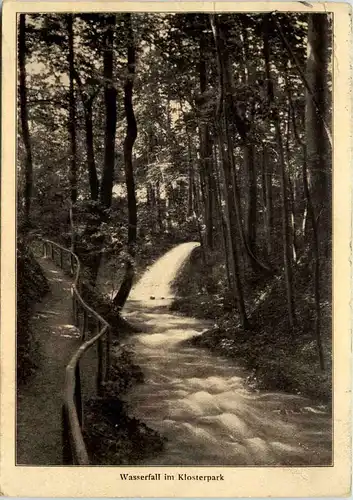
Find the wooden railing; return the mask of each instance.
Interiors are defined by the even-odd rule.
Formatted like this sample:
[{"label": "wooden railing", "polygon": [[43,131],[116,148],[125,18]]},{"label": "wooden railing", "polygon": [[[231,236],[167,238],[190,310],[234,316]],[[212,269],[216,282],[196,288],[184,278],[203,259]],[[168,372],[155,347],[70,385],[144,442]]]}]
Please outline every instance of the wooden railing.
[{"label": "wooden railing", "polygon": [[[87,353],[92,351],[92,347],[97,346],[97,352],[92,364],[95,364],[95,389],[97,394],[101,394],[103,383],[109,379],[110,359],[111,327],[101,316],[85,303],[81,295],[82,288],[81,275],[81,267],[79,259],[75,253],[50,240],[42,240],[44,257],[49,258],[65,272],[73,276],[74,280],[71,288],[72,300],[73,320],[80,332],[82,343],[71,359],[66,369],[64,400],[62,414],[63,460],[64,464],[89,465],[89,459],[87,449],[83,438],[84,412],[84,397],[82,379],[86,372],[79,367]],[[92,371],[91,365],[88,370]]]}]

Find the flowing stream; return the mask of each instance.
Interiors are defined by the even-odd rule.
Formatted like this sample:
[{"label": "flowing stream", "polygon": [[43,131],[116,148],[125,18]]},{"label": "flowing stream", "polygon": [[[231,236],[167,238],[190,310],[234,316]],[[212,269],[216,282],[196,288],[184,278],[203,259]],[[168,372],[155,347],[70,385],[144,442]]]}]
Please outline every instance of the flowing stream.
[{"label": "flowing stream", "polygon": [[133,349],[136,363],[140,365],[145,375],[145,382],[133,388],[126,398],[133,416],[143,421],[167,439],[164,452],[145,461],[143,465],[289,465],[329,465],[331,461],[331,413],[322,405],[314,405],[307,399],[299,396],[273,392],[254,392],[247,389],[245,382],[246,373],[229,360],[198,347],[185,346],[181,341],[199,334],[210,326],[210,322],[170,313],[167,306],[172,299],[170,284],[177,272],[198,243],[185,243],[174,248],[157,261],[146,273],[135,287],[125,308],[125,315],[129,320],[144,325],[144,332],[131,336],[125,344]]}]

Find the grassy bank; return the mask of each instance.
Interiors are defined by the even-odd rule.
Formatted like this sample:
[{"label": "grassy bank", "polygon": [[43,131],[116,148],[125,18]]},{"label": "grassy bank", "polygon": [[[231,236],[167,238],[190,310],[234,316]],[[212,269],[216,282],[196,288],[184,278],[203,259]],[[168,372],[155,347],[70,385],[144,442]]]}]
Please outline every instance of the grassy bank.
[{"label": "grassy bank", "polygon": [[27,382],[35,370],[38,362],[37,357],[38,356],[35,339],[29,325],[34,305],[42,299],[49,289],[48,283],[41,269],[32,252],[22,238],[19,236],[17,248],[17,329],[16,333],[17,349],[17,382],[21,384]]},{"label": "grassy bank", "polygon": [[[276,390],[299,394],[327,403],[331,401],[332,351],[331,326],[331,309],[329,300],[322,300],[321,307],[322,320],[321,329],[326,367],[325,371],[320,371],[314,325],[314,306],[312,290],[308,276],[309,270],[299,264],[294,275],[296,296],[296,325],[292,331],[288,324],[285,285],[283,279],[275,276],[259,282],[252,283],[249,275],[246,283],[248,300],[246,304],[252,329],[244,330],[240,327],[238,315],[225,288],[218,285],[222,269],[216,265],[205,273],[205,268],[200,252],[196,251],[181,271],[174,285],[177,296],[173,309],[182,313],[198,317],[205,317],[214,320],[214,326],[202,335],[188,340],[192,345],[205,347],[216,353],[227,357],[248,370],[248,384],[255,389]],[[328,265],[322,271],[328,284],[330,281],[330,269]],[[323,297],[328,296],[328,289],[323,286]]]}]

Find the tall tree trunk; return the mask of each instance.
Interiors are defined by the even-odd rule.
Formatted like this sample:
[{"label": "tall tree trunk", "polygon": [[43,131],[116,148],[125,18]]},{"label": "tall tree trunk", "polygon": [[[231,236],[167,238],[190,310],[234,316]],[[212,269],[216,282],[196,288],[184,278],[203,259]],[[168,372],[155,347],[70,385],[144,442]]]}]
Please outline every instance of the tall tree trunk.
[{"label": "tall tree trunk", "polygon": [[221,182],[219,176],[218,168],[217,155],[216,144],[213,144],[214,165],[215,179],[215,194],[216,208],[218,212],[220,223],[220,228],[222,236],[222,242],[223,250],[225,257],[225,266],[227,278],[228,285],[231,290],[232,287],[232,282],[230,268],[228,250],[229,246],[227,236],[227,226],[222,206],[221,186]]},{"label": "tall tree trunk", "polygon": [[308,170],[310,174],[311,188],[313,195],[313,201],[317,214],[320,214],[320,232],[321,238],[324,243],[327,257],[330,249],[332,224],[331,219],[331,149],[328,136],[325,127],[329,126],[330,120],[329,69],[330,55],[330,28],[328,14],[315,14],[309,15],[308,28],[308,54],[306,70],[306,77],[312,93],[307,90],[306,99],[305,128],[306,132],[307,158]]},{"label": "tall tree trunk", "polygon": [[102,249],[105,237],[96,235],[101,223],[106,219],[106,215],[100,208],[110,208],[111,204],[114,173],[115,153],[115,142],[117,111],[116,100],[116,91],[113,80],[114,52],[114,36],[116,19],[115,15],[108,15],[106,19],[106,30],[104,40],[103,67],[104,87],[105,113],[104,163],[99,198],[101,207],[97,207],[97,217],[91,228],[89,228],[91,235],[95,235],[93,240],[97,243],[95,250],[90,257],[87,265],[89,272],[89,277],[92,287],[96,283],[102,256]]},{"label": "tall tree trunk", "polygon": [[[207,173],[205,170],[203,159],[200,150],[200,160],[198,163],[198,168],[199,186],[200,190],[199,195],[200,200],[200,216],[203,216],[204,223],[206,227],[206,233],[207,231],[207,223],[209,219],[208,214],[208,208],[209,208],[207,200]],[[199,137],[200,149],[202,148],[201,144],[202,144],[201,128],[199,126]],[[201,210],[202,205],[203,210]]]},{"label": "tall tree trunk", "polygon": [[160,190],[160,182],[158,179],[156,182],[156,192],[155,199],[157,214],[157,219],[159,231],[161,233],[163,233],[164,229],[163,216],[163,210],[161,201]]},{"label": "tall tree trunk", "polygon": [[290,253],[290,236],[288,220],[288,204],[287,181],[286,176],[284,150],[280,125],[280,121],[278,111],[275,102],[272,78],[271,79],[270,58],[270,51],[268,39],[268,15],[264,20],[263,43],[263,51],[265,63],[266,78],[267,82],[269,104],[272,111],[272,120],[274,125],[279,156],[280,176],[280,182],[282,202],[281,212],[282,220],[283,257],[284,272],[285,276],[287,298],[288,318],[290,327],[293,328],[295,321],[295,308],[293,292],[293,280]]},{"label": "tall tree trunk", "polygon": [[265,143],[263,146],[262,169],[262,189],[263,195],[264,217],[264,221],[266,240],[267,255],[270,256],[272,252],[272,239],[273,217],[272,187],[272,171],[268,156],[268,152]]},{"label": "tall tree trunk", "polygon": [[307,211],[312,225],[314,264],[314,277],[313,282],[315,306],[315,335],[319,362],[321,370],[325,370],[325,362],[321,334],[321,319],[320,296],[320,262],[319,245],[318,228],[316,219],[315,210],[311,196],[308,178],[307,161],[307,155],[306,146],[300,138],[297,129],[295,116],[290,94],[289,97],[292,110],[292,122],[294,135],[297,143],[302,149],[303,155],[302,173],[303,179],[304,194],[305,194]]},{"label": "tall tree trunk", "polygon": [[125,276],[118,292],[114,300],[114,304],[119,310],[123,307],[127,299],[133,284],[134,272],[134,264],[137,229],[137,210],[133,169],[132,156],[132,151],[137,135],[137,126],[133,108],[133,102],[132,102],[135,71],[135,47],[130,13],[125,14],[125,24],[128,34],[128,75],[124,87],[124,105],[127,124],[126,136],[124,142],[124,162],[128,203],[128,249],[129,257],[125,265]]},{"label": "tall tree trunk", "polygon": [[229,134],[227,116],[227,106],[225,100],[225,93],[224,70],[222,56],[222,48],[219,42],[219,29],[217,19],[214,15],[210,14],[209,16],[215,43],[217,54],[217,60],[219,84],[219,96],[217,114],[219,130],[218,132],[220,153],[221,153],[221,163],[225,182],[224,185],[225,191],[224,195],[226,207],[226,217],[228,236],[228,243],[230,247],[230,261],[234,290],[234,295],[237,303],[241,324],[244,329],[250,328],[246,312],[242,286],[240,278],[239,261],[235,234],[232,228],[232,222],[234,210],[233,202],[234,200],[231,185],[229,159],[225,153],[224,148],[224,130],[226,135],[228,153],[229,155]]},{"label": "tall tree trunk", "polygon": [[75,79],[79,89],[84,112],[85,126],[86,151],[87,163],[87,169],[89,181],[91,200],[98,201],[99,193],[99,182],[97,174],[95,158],[94,145],[93,118],[93,103],[100,90],[99,86],[89,97],[85,91],[79,73],[75,69],[74,73]]},{"label": "tall tree trunk", "polygon": [[[212,167],[212,142],[210,134],[209,125],[206,120],[201,120],[199,127],[200,127],[200,152],[201,166],[204,170],[205,186],[205,217],[206,235],[205,242],[207,247],[211,250],[213,249],[214,240],[213,229],[213,223],[214,209],[213,204],[214,200],[213,189],[214,187]],[[200,50],[199,73],[200,89],[201,97],[206,92],[208,83],[205,50],[205,46],[206,42],[204,33],[201,33],[200,42]]]},{"label": "tall tree trunk", "polygon": [[[233,87],[231,79],[231,74],[229,60],[227,53],[227,49],[225,41],[225,36],[220,26],[217,26],[218,33],[217,38],[217,58],[220,62],[220,67],[222,74],[223,90],[221,96],[222,101],[225,101],[226,113],[232,114],[238,133],[244,145],[247,145],[249,126],[239,114],[233,99]],[[254,270],[267,274],[272,272],[270,268],[258,259],[253,250],[248,243],[243,226],[242,215],[241,202],[234,160],[234,151],[232,139],[228,125],[224,130],[227,143],[227,153],[229,160],[231,176],[231,181],[233,185],[233,191],[237,225],[239,233],[239,238],[244,249],[247,258]],[[216,19],[213,20],[217,24]]]},{"label": "tall tree trunk", "polygon": [[[288,186],[290,198],[290,220],[292,232],[291,231],[292,243],[292,248],[293,262],[297,262],[297,249],[296,226],[296,221],[295,198],[295,193],[291,176],[290,168],[289,168],[288,172]],[[287,119],[286,128],[286,159],[288,167],[290,166],[291,153],[290,150],[290,139],[291,117],[291,107],[288,101]],[[287,81],[286,86],[288,87]]]},{"label": "tall tree trunk", "polygon": [[[156,213],[154,195],[154,189],[151,183],[152,182],[148,182],[146,186],[147,197],[146,202],[147,213],[151,231],[152,234],[155,234],[156,231],[155,226],[155,218],[156,220],[155,213]],[[141,227],[140,232],[141,234],[142,229]]]},{"label": "tall tree trunk", "polygon": [[[243,159],[245,172],[247,177],[248,185],[247,210],[247,218],[246,229],[248,242],[247,242],[252,251],[255,251],[257,231],[257,187],[256,170],[254,147],[249,141],[248,132],[246,134],[245,143],[243,146]],[[251,63],[251,57],[249,51],[249,45],[247,29],[244,24],[244,20],[241,16],[240,21],[241,27],[240,32],[243,47],[242,60],[244,79],[245,85],[253,85],[255,76],[253,66]]]},{"label": "tall tree trunk", "polygon": [[87,162],[88,170],[89,180],[91,199],[94,201],[98,201],[99,191],[99,183],[96,168],[94,148],[93,133],[93,100],[90,99],[86,104],[85,109],[85,117],[86,139]]},{"label": "tall tree trunk", "polygon": [[188,173],[188,202],[187,217],[191,217],[194,211],[194,202],[193,193],[194,175],[193,166],[191,162],[189,160]]},{"label": "tall tree trunk", "polygon": [[33,170],[32,153],[29,129],[28,124],[27,94],[26,79],[26,14],[20,14],[19,25],[18,63],[19,67],[19,87],[20,115],[23,143],[24,143],[26,155],[25,164],[25,175],[24,198],[24,230],[25,232],[29,230],[30,220],[30,214],[33,184]]},{"label": "tall tree trunk", "polygon": [[107,15],[107,24],[105,38],[105,43],[103,59],[104,85],[104,94],[106,115],[105,132],[105,139],[104,164],[101,183],[100,202],[105,208],[109,208],[111,205],[114,174],[115,152],[115,142],[117,114],[116,91],[113,80],[114,52],[114,36],[116,21],[116,15]]},{"label": "tall tree trunk", "polygon": [[254,250],[256,245],[257,223],[257,184],[255,164],[254,153],[254,148],[252,144],[247,144],[243,149],[244,156],[244,160],[248,177],[248,204],[247,225],[247,229],[248,243],[251,249]]},{"label": "tall tree trunk", "polygon": [[68,128],[70,139],[70,173],[69,177],[70,179],[71,201],[73,207],[77,200],[77,155],[76,132],[76,109],[75,88],[74,84],[75,80],[74,51],[74,38],[73,21],[74,19],[72,14],[68,14],[66,18],[68,34],[68,45],[69,49],[68,53],[69,73],[69,117]]},{"label": "tall tree trunk", "polygon": [[194,201],[193,194],[194,190],[193,186],[194,182],[194,172],[192,160],[191,143],[190,133],[187,133],[188,151],[188,203],[187,216],[189,217],[193,214],[194,210]]},{"label": "tall tree trunk", "polygon": [[308,210],[311,221],[313,232],[313,242],[314,264],[314,287],[315,313],[315,334],[317,346],[320,367],[324,372],[325,368],[325,363],[322,343],[321,334],[321,320],[320,297],[320,264],[319,243],[317,222],[315,217],[315,213],[311,197],[308,180],[307,169],[307,161],[306,146],[303,146],[303,151],[304,155],[303,162],[303,180],[304,190],[307,201]]},{"label": "tall tree trunk", "polygon": [[201,249],[201,254],[203,265],[207,265],[206,259],[206,255],[204,243],[202,236],[202,232],[201,228],[200,219],[201,212],[200,207],[201,203],[200,202],[200,194],[194,177],[193,186],[194,208],[194,212],[193,212],[195,223],[196,221],[196,228],[198,233],[199,241]]}]

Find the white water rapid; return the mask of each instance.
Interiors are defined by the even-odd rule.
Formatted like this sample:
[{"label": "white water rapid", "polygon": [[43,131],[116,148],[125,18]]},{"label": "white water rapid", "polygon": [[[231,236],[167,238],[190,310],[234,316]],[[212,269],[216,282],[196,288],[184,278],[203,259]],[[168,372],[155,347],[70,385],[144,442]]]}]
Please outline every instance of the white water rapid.
[{"label": "white water rapid", "polygon": [[253,392],[247,389],[243,378],[247,375],[231,361],[198,347],[184,346],[181,341],[198,334],[210,326],[209,322],[169,313],[166,306],[172,298],[170,283],[197,243],[185,243],[174,248],[154,264],[134,289],[126,306],[125,315],[130,321],[141,323],[145,328],[144,333],[133,335],[126,343],[135,353],[135,362],[141,366],[145,376],[145,382],[133,388],[125,398],[131,409],[130,414],[143,421],[167,439],[165,449],[160,454],[146,460],[143,465],[232,465],[236,466],[267,465],[329,465],[331,461],[331,414],[324,406],[314,405],[309,400],[299,396],[281,393]]},{"label": "white water rapid", "polygon": [[[142,301],[148,307],[152,299],[154,307],[157,303],[165,306],[172,298],[171,284],[175,278],[178,271],[190,255],[193,249],[200,245],[196,242],[184,243],[179,245],[168,252],[152,265],[145,273],[130,293],[129,300],[133,300]],[[168,302],[160,302],[165,300]]]}]

